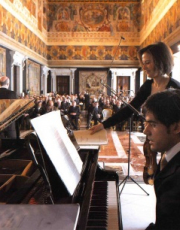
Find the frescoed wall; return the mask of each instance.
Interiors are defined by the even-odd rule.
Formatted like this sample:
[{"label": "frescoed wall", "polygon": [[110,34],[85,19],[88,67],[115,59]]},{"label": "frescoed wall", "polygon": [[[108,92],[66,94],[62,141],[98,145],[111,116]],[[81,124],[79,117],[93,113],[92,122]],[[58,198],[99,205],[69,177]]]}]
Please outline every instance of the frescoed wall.
[{"label": "frescoed wall", "polygon": [[9,12],[3,7],[0,4],[0,31],[5,35],[12,39],[16,42],[42,56],[45,58],[46,58],[46,54],[47,48],[45,43],[34,33],[24,25],[16,18]]},{"label": "frescoed wall", "polygon": [[[19,51],[22,50],[23,54],[29,56],[36,61],[53,66],[58,62],[59,61],[67,62],[71,67],[71,63],[79,61],[104,61],[105,64],[109,60],[115,60],[119,64],[124,66],[127,63],[138,63],[136,53],[140,46],[144,46],[159,40],[163,41],[165,38],[174,36],[174,32],[180,28],[180,0],[148,0],[144,1],[136,0],[115,0],[111,1],[95,0],[87,0],[83,1],[79,0],[72,1],[66,0],[49,0],[45,1],[37,0],[4,0],[0,7],[0,38],[4,38],[3,42],[9,44],[14,47],[18,46]],[[162,18],[152,30],[148,30],[152,20],[156,18],[159,13],[157,8],[170,2],[174,2],[165,13]],[[145,29],[146,34],[143,41],[140,36]],[[121,37],[126,38],[120,42]]]},{"label": "frescoed wall", "polygon": [[142,46],[145,46],[154,42],[161,41],[163,41],[170,36],[177,30],[180,29],[180,0],[177,0],[174,4],[166,14],[161,20],[151,33],[146,39],[143,43]]}]

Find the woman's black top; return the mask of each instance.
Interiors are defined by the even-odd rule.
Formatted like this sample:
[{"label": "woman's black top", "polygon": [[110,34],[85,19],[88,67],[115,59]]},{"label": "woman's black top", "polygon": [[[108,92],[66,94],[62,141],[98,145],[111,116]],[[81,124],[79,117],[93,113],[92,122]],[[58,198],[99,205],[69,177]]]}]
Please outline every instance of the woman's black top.
[{"label": "woman's black top", "polygon": [[[153,81],[153,79],[149,80],[146,80],[146,81],[140,88],[137,94],[134,98],[130,103],[137,111],[143,104],[151,94],[151,89]],[[117,124],[125,120],[131,116],[131,115],[135,112],[131,109],[126,105],[126,106],[119,110],[119,112],[118,112],[111,117],[106,120],[102,123],[104,127],[104,128],[108,128]],[[179,82],[172,78],[170,78],[169,82],[166,87],[166,89],[171,88],[179,88],[180,90],[180,82]]]}]

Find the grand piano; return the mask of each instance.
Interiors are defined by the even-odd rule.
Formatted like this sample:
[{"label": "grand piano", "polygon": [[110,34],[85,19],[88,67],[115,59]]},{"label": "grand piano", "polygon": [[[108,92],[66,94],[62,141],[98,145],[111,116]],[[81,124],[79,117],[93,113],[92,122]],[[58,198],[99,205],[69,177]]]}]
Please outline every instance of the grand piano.
[{"label": "grand piano", "polygon": [[[0,159],[1,165],[10,160],[25,160],[33,162],[28,173],[25,176],[25,180],[11,188],[11,187],[4,189],[4,185],[1,184],[0,191],[0,203],[3,205],[13,205],[17,203],[18,207],[25,204],[42,205],[49,207],[56,205],[59,205],[64,208],[63,205],[74,204],[79,204],[79,211],[77,220],[72,229],[81,230],[106,230],[123,230],[119,194],[119,187],[118,189],[119,179],[117,173],[109,170],[105,170],[99,166],[98,161],[99,147],[89,147],[89,149],[80,149],[74,137],[73,133],[69,128],[66,122],[62,121],[67,131],[67,135],[75,148],[82,162],[82,168],[80,174],[80,179],[72,194],[68,189],[66,185],[58,171],[57,167],[52,160],[41,140],[36,132],[32,132],[23,139],[19,140],[1,140]],[[18,119],[25,112],[22,108],[20,114],[14,119]],[[3,131],[3,123],[1,122],[2,129]],[[58,229],[63,229],[60,225]],[[15,120],[11,118],[11,122]],[[29,109],[30,105],[26,108]],[[6,125],[8,123],[6,119]]]}]

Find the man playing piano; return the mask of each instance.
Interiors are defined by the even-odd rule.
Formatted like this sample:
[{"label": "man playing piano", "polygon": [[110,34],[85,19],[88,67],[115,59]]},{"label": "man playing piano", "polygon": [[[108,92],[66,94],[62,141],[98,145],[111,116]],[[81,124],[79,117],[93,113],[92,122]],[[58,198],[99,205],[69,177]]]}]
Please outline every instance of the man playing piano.
[{"label": "man playing piano", "polygon": [[154,186],[156,197],[156,219],[155,224],[151,223],[145,230],[180,230],[180,216],[179,218],[180,210],[180,89],[170,89],[150,96],[147,100],[143,106],[143,110],[145,115],[144,131],[143,131],[149,141],[150,147],[153,151],[162,153],[162,157],[158,165],[157,170],[154,177]]}]

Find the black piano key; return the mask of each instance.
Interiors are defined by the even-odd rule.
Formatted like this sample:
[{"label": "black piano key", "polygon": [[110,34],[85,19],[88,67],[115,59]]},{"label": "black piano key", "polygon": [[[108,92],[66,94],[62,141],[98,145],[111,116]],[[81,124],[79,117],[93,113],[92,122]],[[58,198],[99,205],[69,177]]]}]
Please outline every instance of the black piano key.
[{"label": "black piano key", "polygon": [[89,218],[89,220],[96,219],[107,219],[107,213],[105,212],[89,212],[88,220]]},{"label": "black piano key", "polygon": [[98,206],[100,207],[95,206],[91,206],[90,208],[90,212],[107,212],[107,206]]},{"label": "black piano key", "polygon": [[88,230],[109,230],[105,227],[91,227],[89,226],[85,228]]},{"label": "black piano key", "polygon": [[107,206],[107,200],[99,199],[95,200],[91,200],[91,206]]},{"label": "black piano key", "polygon": [[87,226],[91,226],[92,228],[92,226],[96,227],[100,226],[103,227],[107,227],[107,221],[105,220],[88,220],[87,225]]}]

